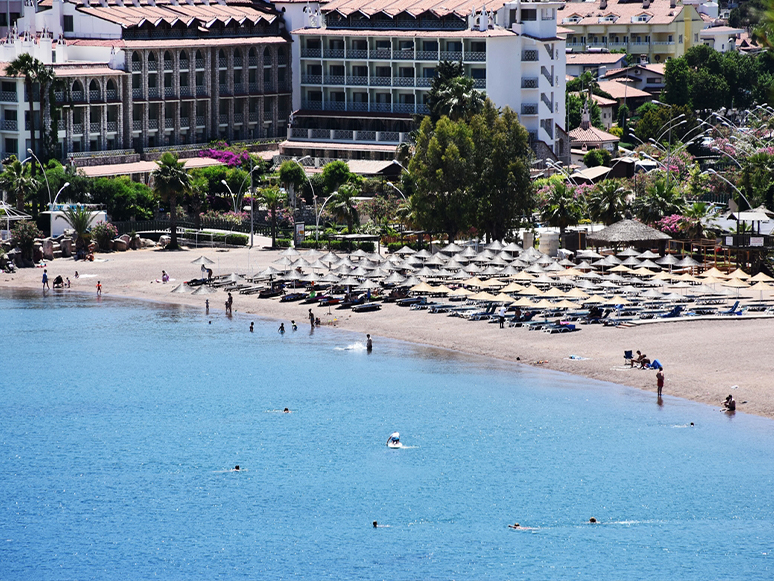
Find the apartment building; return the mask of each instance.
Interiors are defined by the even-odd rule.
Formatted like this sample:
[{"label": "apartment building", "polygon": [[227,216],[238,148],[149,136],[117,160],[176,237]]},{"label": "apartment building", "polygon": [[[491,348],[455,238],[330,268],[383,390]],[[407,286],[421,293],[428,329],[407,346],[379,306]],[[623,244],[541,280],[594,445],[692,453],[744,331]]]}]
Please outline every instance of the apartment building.
[{"label": "apartment building", "polygon": [[703,42],[699,34],[717,14],[717,3],[682,3],[675,0],[596,0],[567,2],[560,11],[561,25],[573,31],[567,37],[567,47],[576,52],[592,49],[622,49],[631,54],[639,56],[652,63],[663,63],[669,58],[682,56],[687,49]]},{"label": "apartment building", "polygon": [[397,144],[408,139],[409,132],[416,127],[415,115],[426,115],[428,94],[440,60],[462,62],[466,76],[498,106],[508,106],[518,113],[534,144],[542,144],[551,156],[569,154],[569,144],[564,132],[565,100],[565,40],[557,31],[557,13],[563,2],[550,1],[536,2],[492,0],[482,3],[454,0],[441,5],[431,0],[410,0],[391,5],[375,0],[334,0],[324,4],[308,4],[300,14],[288,4],[293,40],[293,104],[294,113],[288,139],[280,148],[287,155],[390,159]]},{"label": "apartment building", "polygon": [[[203,143],[213,139],[246,140],[285,135],[291,104],[291,80],[290,39],[280,12],[270,4],[245,0],[44,0],[36,6],[25,1],[21,15],[0,48],[0,62],[7,63],[25,52],[52,66],[62,86],[54,95],[61,114],[56,127],[60,158],[79,157],[99,152],[136,153],[148,148]],[[22,79],[4,76],[0,78],[0,144],[4,153],[25,157],[26,148],[30,146],[29,112]],[[35,104],[36,128],[40,127],[39,103]]]}]

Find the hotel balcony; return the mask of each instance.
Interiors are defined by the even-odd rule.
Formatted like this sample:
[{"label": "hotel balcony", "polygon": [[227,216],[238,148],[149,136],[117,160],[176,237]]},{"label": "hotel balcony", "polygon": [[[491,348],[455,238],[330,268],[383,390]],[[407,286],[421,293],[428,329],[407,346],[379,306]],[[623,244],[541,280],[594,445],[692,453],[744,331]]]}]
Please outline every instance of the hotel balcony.
[{"label": "hotel balcony", "polygon": [[397,144],[405,141],[410,138],[408,133],[404,133],[392,131],[363,131],[332,129],[315,129],[299,128],[295,127],[290,129],[289,138],[296,140],[317,141],[327,141],[361,143],[382,143]]},{"label": "hotel balcony", "polygon": [[414,115],[412,114],[424,115],[429,114],[429,110],[428,106],[424,104],[402,103],[375,103],[335,101],[302,100],[302,109],[347,112],[376,113],[388,113]]}]

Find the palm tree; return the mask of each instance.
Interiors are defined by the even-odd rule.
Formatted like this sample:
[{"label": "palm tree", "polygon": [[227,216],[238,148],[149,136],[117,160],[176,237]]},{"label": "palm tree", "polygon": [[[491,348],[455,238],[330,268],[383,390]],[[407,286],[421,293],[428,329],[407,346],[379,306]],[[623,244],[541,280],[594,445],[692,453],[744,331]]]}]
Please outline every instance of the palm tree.
[{"label": "palm tree", "polygon": [[277,215],[279,210],[282,205],[284,198],[278,187],[269,187],[263,189],[261,192],[261,197],[266,205],[271,219],[272,248],[276,247],[276,237]]},{"label": "palm tree", "polygon": [[541,211],[541,219],[549,225],[553,227],[559,227],[560,231],[560,238],[563,238],[566,228],[573,225],[578,224],[583,217],[584,213],[585,200],[576,196],[575,190],[567,187],[566,182],[556,182],[551,188],[546,197],[545,204]]},{"label": "palm tree", "polygon": [[704,227],[703,220],[710,214],[710,205],[704,202],[695,202],[684,211],[684,217],[689,218],[687,232],[688,236],[693,239],[698,238],[703,238],[704,232]]},{"label": "palm tree", "polygon": [[645,196],[641,196],[636,199],[634,205],[634,211],[638,218],[647,224],[653,224],[664,217],[675,214],[681,214],[685,209],[685,201],[673,183],[668,185],[665,178],[660,178],[655,181],[652,186],[648,187]]},{"label": "palm tree", "polygon": [[51,139],[52,123],[50,101],[52,87],[56,81],[56,76],[52,67],[46,66],[42,66],[37,74],[37,80],[40,86],[40,97],[42,120],[42,124],[40,134],[43,150],[44,160],[48,160],[53,154],[53,144]]},{"label": "palm tree", "polygon": [[47,67],[39,60],[33,57],[28,53],[23,53],[8,64],[6,68],[6,75],[12,77],[19,76],[23,76],[28,99],[31,137],[31,147],[33,152],[37,153],[36,130],[35,124],[33,84],[46,75],[46,71]]},{"label": "palm tree", "polygon": [[624,217],[627,207],[627,198],[632,192],[621,185],[620,181],[610,179],[599,183],[589,197],[589,212],[591,219],[609,225],[620,220]]},{"label": "palm tree", "polygon": [[162,200],[169,203],[171,240],[169,248],[178,249],[176,225],[177,195],[181,195],[190,189],[191,183],[190,175],[186,172],[183,162],[178,161],[177,156],[170,152],[165,152],[157,162],[158,168],[153,171],[154,188]]},{"label": "palm tree", "polygon": [[483,110],[484,100],[481,94],[474,87],[474,81],[471,77],[459,76],[448,81],[444,86],[440,88],[437,95],[436,112],[439,116],[445,115],[455,121],[462,119],[468,119]]},{"label": "palm tree", "polygon": [[8,192],[16,192],[16,209],[23,212],[26,199],[38,190],[39,184],[38,180],[31,176],[28,167],[26,167],[14,156],[11,157],[4,170],[0,175],[0,186]]},{"label": "palm tree", "polygon": [[333,196],[331,203],[331,210],[336,219],[346,221],[348,232],[352,233],[354,225],[359,223],[359,216],[355,199],[359,192],[358,187],[351,183],[347,183],[340,186],[338,190]]},{"label": "palm tree", "polygon": [[92,212],[84,206],[70,206],[65,209],[63,218],[76,233],[76,251],[86,246],[90,238],[89,231],[93,222],[97,218],[98,214]]}]

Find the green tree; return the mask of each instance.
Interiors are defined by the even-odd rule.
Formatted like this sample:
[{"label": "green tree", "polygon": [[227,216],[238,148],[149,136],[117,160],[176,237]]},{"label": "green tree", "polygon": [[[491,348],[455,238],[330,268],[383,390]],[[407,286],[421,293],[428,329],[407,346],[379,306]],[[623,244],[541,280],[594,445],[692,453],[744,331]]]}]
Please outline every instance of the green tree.
[{"label": "green tree", "polygon": [[5,191],[16,194],[16,209],[20,211],[24,211],[25,201],[37,191],[39,186],[38,182],[31,174],[30,167],[25,165],[14,156],[11,156],[5,166],[4,170],[0,176],[0,185]]},{"label": "green tree", "polygon": [[689,238],[694,239],[703,238],[704,230],[703,220],[709,216],[710,209],[710,205],[704,202],[695,202],[684,210],[684,215],[687,219],[685,229]]},{"label": "green tree", "polygon": [[473,117],[470,123],[474,148],[474,177],[471,189],[476,207],[475,225],[491,240],[502,240],[515,224],[517,218],[530,212],[533,205],[533,191],[529,174],[531,151],[529,147],[527,130],[519,123],[517,114],[506,106],[499,114],[492,101],[487,99],[483,113]]},{"label": "green tree", "polygon": [[693,76],[693,72],[684,58],[676,58],[667,60],[665,67],[664,82],[664,100],[671,104],[685,106],[690,104],[691,98],[691,88]]},{"label": "green tree", "polygon": [[446,117],[441,117],[434,127],[429,117],[422,121],[417,139],[416,152],[409,166],[416,188],[412,196],[412,201],[419,225],[426,230],[446,233],[450,242],[454,240],[458,232],[472,225],[473,198],[470,194],[470,183],[474,176],[474,148],[471,129],[463,122],[455,122]]},{"label": "green tree", "polygon": [[563,238],[567,227],[578,224],[585,214],[585,201],[579,193],[573,188],[568,187],[566,183],[563,181],[554,183],[547,192],[541,212],[541,220],[550,226],[560,228],[560,238]]},{"label": "green tree", "polygon": [[359,187],[352,183],[346,183],[341,185],[333,196],[330,201],[330,208],[332,213],[336,219],[346,222],[348,233],[353,233],[354,226],[359,223],[359,214],[357,208],[356,198],[359,193]]},{"label": "green tree", "polygon": [[288,191],[298,192],[301,193],[303,187],[307,180],[305,171],[302,168],[298,162],[287,160],[281,164],[278,172],[280,181],[286,189]]},{"label": "green tree", "polygon": [[634,211],[637,217],[646,224],[654,224],[664,217],[674,214],[682,214],[685,209],[685,201],[677,189],[673,181],[668,184],[665,178],[657,178],[653,184],[646,189],[646,195],[636,198],[634,204]]},{"label": "green tree", "polygon": [[269,187],[261,190],[261,196],[268,210],[271,223],[272,249],[276,247],[276,238],[277,216],[279,211],[282,207],[285,199],[283,195],[277,187]]},{"label": "green tree", "polygon": [[720,109],[728,102],[729,90],[728,84],[723,76],[719,74],[713,74],[704,69],[695,72],[690,89],[691,103],[693,108],[706,111]]},{"label": "green tree", "polygon": [[170,226],[171,240],[169,248],[178,249],[176,222],[177,218],[177,198],[190,189],[191,183],[191,176],[185,171],[184,163],[179,161],[176,155],[170,152],[165,152],[157,162],[158,168],[152,174],[155,189],[162,201],[169,204],[170,216]]},{"label": "green tree", "polygon": [[351,173],[347,163],[339,160],[331,162],[325,165],[322,172],[322,176],[325,194],[329,195],[338,189],[341,185],[353,180],[357,181],[357,176]]},{"label": "green tree", "polygon": [[609,167],[611,162],[611,153],[604,149],[591,149],[583,156],[583,163],[588,167],[605,166]]},{"label": "green tree", "polygon": [[611,95],[600,88],[598,80],[594,74],[590,71],[587,71],[571,80],[566,83],[566,92],[571,93],[578,93],[587,94],[589,86],[592,88],[592,94],[609,99],[613,99]]},{"label": "green tree", "polygon": [[[763,204],[770,209],[774,209],[774,156],[764,152],[759,152],[743,159],[739,187],[754,206]],[[744,207],[743,201],[738,198],[738,194],[733,193],[739,207]]]},{"label": "green tree", "polygon": [[84,206],[76,206],[70,205],[63,212],[63,218],[75,232],[76,236],[76,251],[87,246],[90,239],[89,231],[94,221],[98,215],[92,213],[90,209]]},{"label": "green tree", "polygon": [[33,260],[33,254],[34,242],[36,238],[42,238],[43,235],[34,222],[24,220],[18,222],[12,227],[11,234],[13,243],[19,247],[22,253],[22,258],[28,261]]},{"label": "green tree", "polygon": [[[691,108],[686,106],[675,106],[671,107],[660,107],[648,110],[637,124],[635,131],[636,136],[646,144],[651,138],[659,140],[664,145],[669,146],[670,132],[667,128],[672,124],[671,141],[672,145],[684,141],[685,135],[690,134],[688,138],[696,134],[696,129],[698,125],[695,114]],[[676,119],[683,114],[684,118]]]},{"label": "green tree", "polygon": [[34,98],[33,85],[37,82],[39,77],[43,77],[47,75],[47,67],[39,60],[27,53],[23,53],[7,65],[5,70],[5,74],[10,77],[23,76],[28,99],[28,103],[30,115],[30,126],[31,144],[33,152],[38,153],[34,109]]},{"label": "green tree", "polygon": [[588,200],[588,206],[589,214],[592,220],[598,222],[608,225],[612,224],[624,218],[627,207],[627,198],[632,193],[620,180],[608,179],[597,184],[591,193]]},{"label": "green tree", "polygon": [[436,71],[436,75],[433,79],[427,102],[432,122],[435,124],[443,115],[455,120],[462,119],[468,119],[483,109],[484,98],[474,87],[474,80],[465,76],[462,63],[443,61],[438,64]]}]

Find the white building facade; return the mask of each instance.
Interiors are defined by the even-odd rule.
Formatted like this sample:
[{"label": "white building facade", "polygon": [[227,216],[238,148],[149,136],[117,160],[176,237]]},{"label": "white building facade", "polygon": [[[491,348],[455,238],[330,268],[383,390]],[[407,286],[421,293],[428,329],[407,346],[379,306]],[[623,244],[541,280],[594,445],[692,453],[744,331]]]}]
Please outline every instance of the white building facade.
[{"label": "white building facade", "polygon": [[283,148],[288,154],[315,155],[319,150],[336,149],[356,157],[391,155],[397,144],[408,139],[408,133],[416,125],[414,116],[430,113],[426,102],[439,61],[462,62],[465,74],[499,107],[507,106],[517,112],[532,141],[559,156],[569,152],[563,136],[565,112],[565,39],[557,33],[557,11],[562,2],[510,2],[464,3],[442,9],[427,0],[416,0],[391,10],[370,0],[359,2],[335,0],[321,6],[311,5],[303,14],[303,25],[296,27],[297,16],[293,17],[293,77],[293,122]]}]

